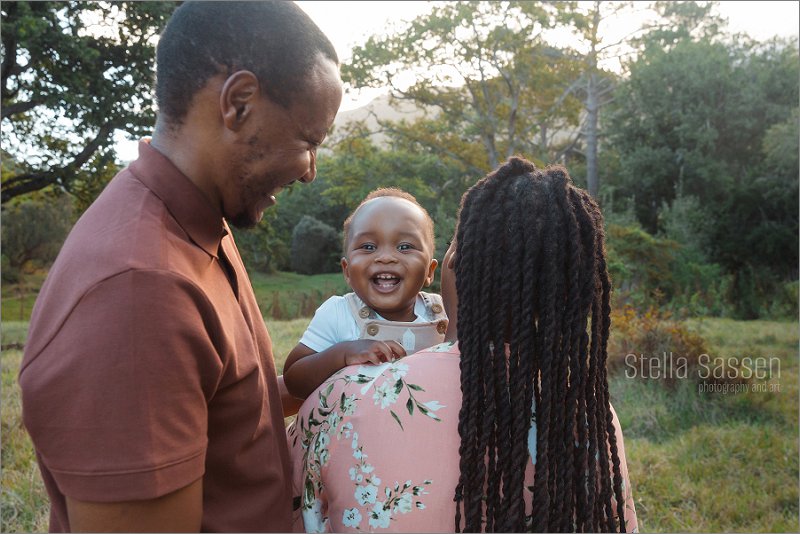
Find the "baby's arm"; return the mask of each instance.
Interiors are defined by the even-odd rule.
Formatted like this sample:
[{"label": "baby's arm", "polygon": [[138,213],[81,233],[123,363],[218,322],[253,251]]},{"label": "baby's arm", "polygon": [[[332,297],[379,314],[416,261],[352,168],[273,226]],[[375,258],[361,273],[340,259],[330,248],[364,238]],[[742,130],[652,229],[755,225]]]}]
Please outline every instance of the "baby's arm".
[{"label": "baby's arm", "polygon": [[286,387],[291,395],[304,399],[329,377],[342,368],[349,365],[368,363],[378,364],[396,358],[405,356],[406,352],[400,344],[394,341],[362,340],[339,342],[322,351],[316,352],[300,342],[290,353],[284,365],[284,378]]}]

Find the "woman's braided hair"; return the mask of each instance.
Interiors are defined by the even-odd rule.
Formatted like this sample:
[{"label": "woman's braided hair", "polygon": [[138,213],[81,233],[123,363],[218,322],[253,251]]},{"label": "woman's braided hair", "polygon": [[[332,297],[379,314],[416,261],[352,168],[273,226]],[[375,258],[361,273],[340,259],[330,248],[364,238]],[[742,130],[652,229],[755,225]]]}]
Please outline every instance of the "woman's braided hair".
[{"label": "woman's braided hair", "polygon": [[[458,307],[458,332],[463,403],[459,415],[460,449],[460,478],[455,494],[456,508],[455,529],[467,531],[623,531],[625,523],[620,466],[606,375],[607,342],[610,323],[610,283],[605,257],[603,218],[595,201],[583,190],[574,186],[565,168],[553,166],[541,171],[522,158],[514,157],[469,189],[461,200],[455,266]],[[534,420],[536,425],[536,458],[531,511],[525,510],[524,475],[528,460],[528,433]]]}]

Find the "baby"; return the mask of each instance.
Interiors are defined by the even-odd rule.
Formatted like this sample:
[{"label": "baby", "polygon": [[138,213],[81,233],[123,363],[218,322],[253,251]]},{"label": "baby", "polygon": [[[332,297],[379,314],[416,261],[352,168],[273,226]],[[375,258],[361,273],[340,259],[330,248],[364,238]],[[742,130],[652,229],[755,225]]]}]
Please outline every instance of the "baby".
[{"label": "baby", "polygon": [[433,222],[425,209],[421,207],[413,196],[398,189],[388,188],[371,192],[344,223],[344,256],[341,261],[344,277],[353,292],[342,296],[333,296],[320,306],[298,344],[288,355],[284,368],[284,380],[290,394],[298,398],[305,398],[333,373],[348,365],[385,362],[442,342],[447,328],[447,320],[440,296],[420,291],[432,283],[438,262],[433,258],[434,248]]}]

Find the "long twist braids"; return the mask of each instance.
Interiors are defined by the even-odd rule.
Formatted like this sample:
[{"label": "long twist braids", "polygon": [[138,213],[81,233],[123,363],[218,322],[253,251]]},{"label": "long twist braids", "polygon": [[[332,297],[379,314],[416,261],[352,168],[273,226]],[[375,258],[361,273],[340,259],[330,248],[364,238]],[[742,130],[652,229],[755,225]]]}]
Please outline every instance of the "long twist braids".
[{"label": "long twist braids", "polygon": [[[462,402],[459,415],[460,475],[454,498],[456,502],[455,531],[588,531],[624,529],[624,505],[617,444],[609,398],[606,372],[607,342],[610,325],[610,283],[605,259],[603,221],[598,207],[587,193],[573,186],[566,170],[558,166],[539,170],[522,158],[513,158],[473,186],[462,199],[456,236],[455,272],[458,307]],[[525,489],[525,467],[530,460],[535,468],[532,488]],[[526,509],[526,490],[533,505]],[[532,420],[537,438],[532,440]]]}]

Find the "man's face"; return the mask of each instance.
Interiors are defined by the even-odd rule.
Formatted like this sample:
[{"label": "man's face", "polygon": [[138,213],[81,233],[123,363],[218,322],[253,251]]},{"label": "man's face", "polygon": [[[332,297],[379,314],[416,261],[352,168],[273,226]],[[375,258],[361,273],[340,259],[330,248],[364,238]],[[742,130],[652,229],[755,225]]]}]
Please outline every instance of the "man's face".
[{"label": "man's face", "polygon": [[407,200],[395,197],[379,197],[368,202],[359,208],[351,222],[346,250],[347,257],[341,260],[345,279],[356,294],[371,308],[384,318],[391,321],[414,321],[414,306],[419,291],[432,282],[437,262],[433,258],[427,230],[429,223],[421,209]]},{"label": "man's face", "polygon": [[337,67],[331,60],[320,59],[317,66],[310,74],[307,83],[288,110],[282,107],[261,93],[256,100],[252,115],[246,123],[238,142],[231,152],[229,163],[230,170],[221,189],[223,215],[236,227],[253,227],[260,221],[266,208],[276,203],[275,197],[282,188],[296,181],[308,183],[314,180],[316,173],[316,150],[325,138],[338,110],[342,96],[342,87]]}]

